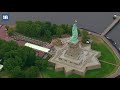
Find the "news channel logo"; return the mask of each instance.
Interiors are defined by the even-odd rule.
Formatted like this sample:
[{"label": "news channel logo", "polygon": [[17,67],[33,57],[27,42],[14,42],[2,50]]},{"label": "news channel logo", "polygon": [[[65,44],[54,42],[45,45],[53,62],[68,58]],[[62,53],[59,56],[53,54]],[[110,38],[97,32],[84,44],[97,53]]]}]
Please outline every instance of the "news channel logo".
[{"label": "news channel logo", "polygon": [[2,14],[2,21],[9,21],[9,14]]}]

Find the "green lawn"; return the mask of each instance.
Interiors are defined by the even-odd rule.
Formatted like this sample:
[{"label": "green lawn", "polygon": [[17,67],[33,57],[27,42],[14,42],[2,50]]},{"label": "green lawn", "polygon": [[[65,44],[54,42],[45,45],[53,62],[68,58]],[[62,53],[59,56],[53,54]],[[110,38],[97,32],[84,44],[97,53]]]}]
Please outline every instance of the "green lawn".
[{"label": "green lawn", "polygon": [[0,71],[0,78],[9,78],[11,76],[9,74],[4,71]]},{"label": "green lawn", "polygon": [[117,67],[110,64],[105,63],[101,62],[101,68],[99,69],[91,70],[87,71],[87,72],[85,76],[87,78],[99,78],[104,77],[114,72],[115,70],[116,72]]},{"label": "green lawn", "polygon": [[92,46],[93,49],[101,52],[101,57],[98,59],[101,60],[109,62],[116,64],[116,57],[115,59],[116,56],[109,50],[111,49],[108,49],[106,45],[101,43],[102,44],[96,44]]},{"label": "green lawn", "polygon": [[80,78],[82,76],[74,74],[73,75],[65,76],[64,72],[63,71],[57,72],[56,72],[53,70],[47,70],[43,72],[42,71],[42,76],[45,78]]},{"label": "green lawn", "polygon": [[116,72],[117,67],[110,64],[105,63],[101,62],[101,68],[99,69],[91,70],[87,71],[84,77],[83,77],[79,75],[74,74],[67,76],[66,77],[63,71],[57,72],[56,72],[53,70],[47,70],[43,72],[42,73],[43,77],[46,78],[98,78],[105,77],[105,76],[110,74],[114,72],[115,70]]},{"label": "green lawn", "polygon": [[115,64],[119,64],[120,63],[117,57],[113,52],[111,49],[105,42],[101,41],[99,42],[95,40],[100,40],[98,39],[94,39],[98,37],[92,37],[94,38],[93,41],[94,43],[92,45],[92,49],[97,50],[95,51],[100,51],[101,53],[101,57],[98,59],[101,60],[105,61]]}]

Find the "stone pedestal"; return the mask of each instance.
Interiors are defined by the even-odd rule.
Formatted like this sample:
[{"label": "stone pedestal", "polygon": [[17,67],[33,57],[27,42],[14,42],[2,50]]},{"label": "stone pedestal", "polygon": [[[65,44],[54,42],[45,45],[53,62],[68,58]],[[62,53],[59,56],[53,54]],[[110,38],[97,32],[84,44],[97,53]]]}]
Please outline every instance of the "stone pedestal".
[{"label": "stone pedestal", "polygon": [[101,67],[101,65],[98,59],[97,59],[100,55],[101,57],[101,53],[93,50],[92,51],[90,47],[80,47],[79,43],[74,44],[70,43],[67,44],[63,47],[60,49],[58,49],[55,55],[56,56],[54,56],[48,61],[55,64],[56,64],[55,67],[55,71],[60,71],[64,70],[65,74],[65,75],[69,75],[73,73],[78,74],[84,76],[87,70],[97,69]]},{"label": "stone pedestal", "polygon": [[80,52],[79,42],[78,42],[75,44],[74,44],[70,42],[68,44],[68,48],[65,53],[66,58],[67,56],[71,57],[76,58],[79,56]]}]

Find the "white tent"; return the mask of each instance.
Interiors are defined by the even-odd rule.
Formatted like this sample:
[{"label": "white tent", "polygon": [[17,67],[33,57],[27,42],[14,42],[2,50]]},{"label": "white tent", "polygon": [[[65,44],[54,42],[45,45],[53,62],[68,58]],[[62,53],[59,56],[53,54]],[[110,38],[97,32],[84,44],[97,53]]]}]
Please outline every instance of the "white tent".
[{"label": "white tent", "polygon": [[33,44],[29,43],[25,43],[25,46],[32,48],[36,50],[42,51],[45,52],[49,52],[50,50],[50,49],[43,47]]}]

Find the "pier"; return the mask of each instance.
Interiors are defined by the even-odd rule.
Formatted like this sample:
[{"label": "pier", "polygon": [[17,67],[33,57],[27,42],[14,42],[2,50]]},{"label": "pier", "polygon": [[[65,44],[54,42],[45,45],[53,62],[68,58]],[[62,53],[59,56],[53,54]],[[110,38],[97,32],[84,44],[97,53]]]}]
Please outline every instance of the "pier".
[{"label": "pier", "polygon": [[101,35],[103,36],[107,34],[120,20],[120,16],[117,16],[116,18],[108,28],[106,29],[105,30]]}]

